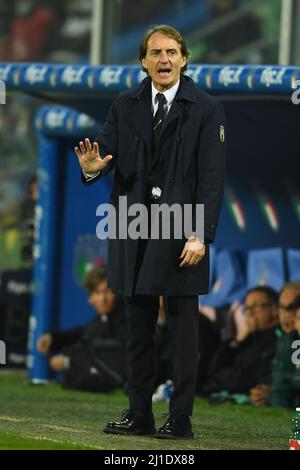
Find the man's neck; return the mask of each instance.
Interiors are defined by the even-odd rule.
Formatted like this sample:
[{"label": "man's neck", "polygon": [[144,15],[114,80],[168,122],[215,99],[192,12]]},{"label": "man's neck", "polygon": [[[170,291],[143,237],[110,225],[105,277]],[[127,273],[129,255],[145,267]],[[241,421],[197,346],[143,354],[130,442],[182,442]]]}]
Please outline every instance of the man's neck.
[{"label": "man's neck", "polygon": [[177,82],[172,84],[168,86],[164,86],[157,84],[152,81],[154,87],[158,92],[162,93],[172,88],[176,85],[177,85],[180,79],[179,78]]}]

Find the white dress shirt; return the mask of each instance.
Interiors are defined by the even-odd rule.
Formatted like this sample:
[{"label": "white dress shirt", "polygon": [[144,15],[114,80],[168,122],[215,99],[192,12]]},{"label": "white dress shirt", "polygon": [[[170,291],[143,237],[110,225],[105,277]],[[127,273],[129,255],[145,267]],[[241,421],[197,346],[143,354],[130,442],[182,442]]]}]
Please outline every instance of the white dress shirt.
[{"label": "white dress shirt", "polygon": [[152,108],[153,116],[154,116],[156,112],[158,107],[158,103],[156,99],[156,97],[158,93],[162,93],[164,96],[166,100],[167,113],[168,113],[172,104],[176,94],[179,87],[180,82],[178,79],[178,82],[170,88],[168,89],[164,92],[160,92],[157,90],[152,81]]},{"label": "white dress shirt", "polygon": [[[170,88],[163,92],[158,91],[155,87],[152,80],[151,86],[152,92],[152,112],[154,117],[158,107],[158,103],[156,99],[156,94],[161,93],[165,96],[166,102],[165,107],[167,107],[167,113],[168,113],[170,109],[174,99],[179,87],[180,81],[179,79],[178,82]],[[99,175],[100,171],[96,173],[90,174],[92,173],[85,173],[83,170],[83,173],[86,179],[90,179],[94,178]]]}]

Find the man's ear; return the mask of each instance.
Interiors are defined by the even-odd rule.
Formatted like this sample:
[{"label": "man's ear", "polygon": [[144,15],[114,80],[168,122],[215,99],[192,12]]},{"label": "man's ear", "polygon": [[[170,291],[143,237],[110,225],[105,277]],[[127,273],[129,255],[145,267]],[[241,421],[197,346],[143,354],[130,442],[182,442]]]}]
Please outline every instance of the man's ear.
[{"label": "man's ear", "polygon": [[147,69],[146,65],[146,61],[145,58],[142,58],[141,62],[140,60],[140,63],[142,66],[143,67],[146,69]]},{"label": "man's ear", "polygon": [[187,63],[187,59],[184,55],[183,58],[183,66],[182,64],[181,68],[185,67],[185,66]]}]

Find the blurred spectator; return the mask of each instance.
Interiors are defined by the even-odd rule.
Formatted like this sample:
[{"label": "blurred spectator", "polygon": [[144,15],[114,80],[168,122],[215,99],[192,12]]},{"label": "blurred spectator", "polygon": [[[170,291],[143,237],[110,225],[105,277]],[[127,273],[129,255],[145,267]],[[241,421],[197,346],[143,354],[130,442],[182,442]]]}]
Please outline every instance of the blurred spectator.
[{"label": "blurred spectator", "polygon": [[220,18],[221,20],[219,25],[208,32],[204,39],[206,52],[201,57],[201,62],[216,63],[222,63],[226,54],[230,54],[233,50],[247,46],[250,52],[251,43],[258,40],[261,36],[260,18],[253,12],[246,9],[241,9],[239,15],[235,15],[232,21],[224,21],[225,15],[230,17],[230,13],[237,13],[239,4],[238,0],[213,0],[213,10],[215,18]]},{"label": "blurred spectator", "polygon": [[236,301],[230,304],[215,308],[205,304],[199,303],[199,355],[198,372],[196,390],[198,392],[208,377],[211,359],[216,351],[224,341],[230,340],[234,339],[244,326],[245,322],[244,305],[238,301]]},{"label": "blurred spectator", "polygon": [[11,26],[11,30],[6,39],[3,46],[3,50],[1,60],[7,61],[28,62],[41,60],[42,56],[47,50],[50,38],[57,29],[59,24],[57,12],[58,2],[54,1],[50,2],[45,0],[18,0],[14,5],[14,15]]},{"label": "blurred spectator", "polygon": [[[17,269],[4,269],[1,275],[0,290],[0,337],[6,341],[8,352],[8,363],[10,367],[25,367],[27,348],[27,340],[33,288],[32,270],[33,254],[34,232],[34,214],[38,191],[37,184],[37,178],[34,176],[29,179],[25,197],[18,211],[16,211],[16,226],[19,236],[19,244],[14,238],[12,242],[12,248],[14,252],[20,252],[20,262]],[[0,221],[2,221],[1,213],[0,209]],[[0,183],[0,192],[3,187]],[[12,194],[8,193],[8,197]]]},{"label": "blurred spectator", "polygon": [[13,15],[14,6],[14,2],[13,0],[9,2],[1,1],[0,4],[0,41],[8,35],[10,29],[10,25]]},{"label": "blurred spectator", "polygon": [[[300,281],[293,281],[285,285],[280,296],[280,318],[281,330],[277,342],[277,349],[275,358],[273,362],[272,373],[271,400],[270,400],[271,406],[278,407],[292,407],[299,406],[300,400],[300,363],[296,364],[292,361],[292,356],[296,349],[292,348],[294,341],[299,341],[300,337]],[[300,346],[300,342],[296,346],[299,352]],[[298,352],[297,357],[300,361],[300,355]]]},{"label": "blurred spectator", "polygon": [[27,351],[27,343],[29,319],[31,312],[31,302],[33,289],[32,276],[32,271],[31,267],[23,267],[18,269],[7,269],[2,272],[0,282],[0,338],[5,341],[7,348],[7,363],[8,367],[25,367]]},{"label": "blurred spectator", "polygon": [[92,11],[92,1],[64,1],[64,19],[56,35],[52,38],[50,51],[47,57],[47,62],[64,63],[89,63]]},{"label": "blurred spectator", "polygon": [[[62,382],[64,387],[85,390],[106,392],[122,386],[125,380],[126,366],[124,312],[121,300],[107,286],[107,276],[105,266],[97,266],[86,275],[85,286],[88,292],[88,302],[93,306],[97,313],[88,325],[60,332],[47,332],[38,340],[37,347],[42,354],[50,354],[49,365],[54,372],[62,372],[63,376]],[[57,350],[62,350],[62,354],[53,354]]]},{"label": "blurred spectator", "polygon": [[36,202],[38,198],[38,181],[36,176],[35,175],[30,178],[28,182],[27,191],[24,199],[21,205],[20,217],[22,222],[26,224],[28,220],[32,223],[34,219],[34,215]]},{"label": "blurred spectator", "polygon": [[294,304],[295,300],[300,294],[300,281],[292,281],[286,283],[283,287],[280,293],[279,302],[279,318],[280,326],[284,334],[285,333],[289,333],[295,329],[295,323],[294,325],[295,317],[295,308]]},{"label": "blurred spectator", "polygon": [[271,287],[255,287],[247,292],[245,304],[246,321],[244,325],[237,334],[234,340],[227,339],[218,348],[212,358],[209,368],[208,378],[200,387],[199,394],[206,396],[220,392],[225,392],[229,394],[241,394],[249,396],[245,400],[254,404],[260,404],[255,391],[269,388],[271,380],[271,363],[275,353],[276,339],[275,328],[278,323],[278,295]]},{"label": "blurred spectator", "polygon": [[27,190],[27,193],[22,203],[21,202],[20,215],[21,230],[23,233],[23,242],[21,252],[21,257],[23,261],[31,263],[33,262],[33,255],[34,233],[34,220],[36,203],[38,198],[38,181],[36,176],[34,176],[29,179]]}]

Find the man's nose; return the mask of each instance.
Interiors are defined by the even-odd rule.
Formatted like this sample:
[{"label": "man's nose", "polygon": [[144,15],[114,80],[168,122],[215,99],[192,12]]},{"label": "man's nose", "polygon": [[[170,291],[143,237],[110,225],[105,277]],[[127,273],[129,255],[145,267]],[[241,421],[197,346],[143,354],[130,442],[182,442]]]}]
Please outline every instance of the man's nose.
[{"label": "man's nose", "polygon": [[166,52],[162,52],[161,59],[160,57],[160,62],[164,64],[167,63],[168,63],[169,59]]}]

